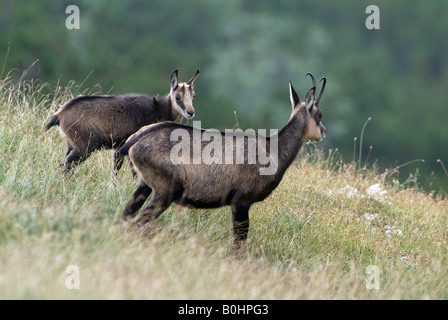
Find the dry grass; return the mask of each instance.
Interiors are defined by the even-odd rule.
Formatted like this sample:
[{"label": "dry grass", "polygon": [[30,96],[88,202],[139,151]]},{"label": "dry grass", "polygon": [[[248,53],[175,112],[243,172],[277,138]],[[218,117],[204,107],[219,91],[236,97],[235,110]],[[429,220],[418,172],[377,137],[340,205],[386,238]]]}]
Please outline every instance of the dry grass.
[{"label": "dry grass", "polygon": [[[323,155],[308,147],[304,148],[278,188],[267,200],[252,207],[251,214],[251,227],[246,253],[236,257],[230,252],[231,236],[230,213],[228,208],[216,210],[193,210],[172,206],[160,217],[158,231],[149,237],[128,229],[121,219],[121,211],[136,185],[127,169],[123,170],[114,185],[111,173],[112,157],[111,152],[98,152],[76,170],[73,179],[64,179],[58,166],[64,152],[64,143],[56,129],[42,135],[41,129],[57,106],[82,90],[74,84],[62,89],[51,90],[44,84],[21,81],[12,84],[8,79],[0,81],[0,299],[24,299],[28,298],[67,299],[242,299],[448,299],[447,283],[448,205],[447,200],[399,184],[387,173],[380,174],[374,169],[356,170],[356,164],[342,164],[335,154]],[[68,290],[66,267],[75,264],[80,270],[80,290]],[[366,268],[371,265],[377,266],[379,271],[379,289],[368,290]]]}]

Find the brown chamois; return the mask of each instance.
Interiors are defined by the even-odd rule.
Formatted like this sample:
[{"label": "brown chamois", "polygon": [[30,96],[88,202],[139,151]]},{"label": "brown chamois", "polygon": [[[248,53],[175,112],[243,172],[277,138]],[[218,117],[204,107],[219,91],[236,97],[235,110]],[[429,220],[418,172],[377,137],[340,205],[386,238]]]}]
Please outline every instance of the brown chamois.
[{"label": "brown chamois", "polygon": [[[307,140],[320,141],[326,137],[326,129],[321,122],[322,113],[319,107],[319,101],[325,88],[326,78],[321,78],[324,82],[318,95],[315,100],[316,81],[312,74],[306,73],[312,77],[313,85],[302,102],[290,82],[289,84],[292,113],[288,122],[281,130],[267,137],[255,134],[242,135],[244,143],[234,143],[238,135],[226,139],[229,133],[215,130],[204,130],[176,123],[163,123],[146,126],[130,137],[119,151],[123,155],[129,155],[140,177],[139,185],[123,210],[124,219],[133,218],[153,191],[153,196],[146,208],[139,215],[136,224],[141,226],[157,218],[173,202],[190,208],[215,208],[223,206],[231,206],[234,237],[237,249],[247,237],[249,226],[249,209],[253,203],[264,200],[279,184],[285,172],[297,155],[301,145]],[[270,174],[260,174],[262,168],[266,168],[266,162],[261,164],[260,149],[255,162],[250,163],[251,152],[248,151],[251,140],[264,143],[258,144],[276,166],[276,170]],[[194,161],[194,153],[199,150],[211,156],[210,147],[213,135],[213,142],[217,142],[222,152],[215,148],[214,153],[219,158],[212,161]],[[186,149],[179,150],[179,137],[187,136]],[[232,154],[244,154],[244,161],[240,162]],[[202,136],[200,144],[194,141],[195,137]],[[182,150],[182,156],[177,157]],[[186,132],[183,136],[178,133]]]},{"label": "brown chamois", "polygon": [[134,94],[97,96],[79,96],[71,100],[61,107],[44,127],[44,132],[53,126],[58,125],[61,131],[65,135],[67,148],[64,161],[60,164],[64,167],[64,174],[68,173],[78,164],[86,160],[93,151],[100,149],[115,149],[114,158],[114,171],[115,177],[123,164],[124,157],[119,154],[118,150],[130,136],[144,126],[159,122],[176,120],[180,115],[188,119],[193,118],[195,113],[193,102],[195,96],[194,87],[199,76],[199,69],[187,83],[178,83],[178,70],[174,70],[170,78],[170,93],[161,97]]}]

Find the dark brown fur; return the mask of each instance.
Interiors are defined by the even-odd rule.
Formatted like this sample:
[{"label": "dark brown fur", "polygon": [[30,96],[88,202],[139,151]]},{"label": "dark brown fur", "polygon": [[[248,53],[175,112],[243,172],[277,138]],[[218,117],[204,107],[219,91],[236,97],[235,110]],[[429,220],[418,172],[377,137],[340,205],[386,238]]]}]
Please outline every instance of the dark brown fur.
[{"label": "dark brown fur", "polygon": [[[99,149],[117,149],[121,147],[128,138],[142,127],[153,123],[176,120],[182,112],[186,117],[191,117],[195,114],[192,104],[193,88],[199,72],[186,84],[177,84],[177,70],[171,75],[171,93],[162,97],[153,97],[135,94],[123,95],[95,96],[80,96],[73,99],[60,108],[45,126],[44,131],[57,124],[66,136],[67,150],[63,164],[65,173],[69,172],[77,164],[87,159],[92,152]],[[116,151],[114,157],[114,169],[115,175],[122,166],[123,157]],[[187,86],[189,91],[188,100],[189,104],[186,106],[183,99],[187,97],[184,90]],[[179,94],[180,98],[176,103],[177,107],[173,106],[174,96]]]},{"label": "dark brown fur", "polygon": [[[253,203],[264,200],[279,184],[285,172],[296,156],[303,142],[308,139],[319,141],[325,137],[326,130],[320,121],[321,112],[314,98],[315,86],[308,92],[306,102],[301,102],[290,83],[291,101],[293,107],[292,114],[288,122],[278,134],[267,137],[265,153],[269,154],[271,142],[274,137],[278,140],[278,156],[274,159],[279,162],[275,174],[269,175],[260,175],[259,170],[263,166],[258,161],[254,164],[248,164],[247,160],[248,156],[246,147],[244,164],[179,164],[173,164],[170,158],[170,152],[178,142],[170,139],[172,132],[177,129],[186,130],[192,138],[195,130],[199,130],[203,135],[207,131],[175,123],[163,123],[146,126],[130,137],[120,150],[123,155],[129,155],[140,177],[139,185],[124,209],[124,218],[127,219],[135,216],[153,190],[153,196],[150,202],[140,215],[137,223],[142,225],[158,217],[173,202],[185,206],[195,208],[215,208],[223,206],[232,206],[232,219],[236,246],[246,239],[249,227],[249,208]],[[258,135],[244,137],[247,146],[249,139],[260,139]],[[202,142],[201,149],[202,151],[209,142]],[[190,141],[190,151],[194,148],[192,139]],[[233,144],[235,153],[237,144]],[[223,149],[225,144],[223,137]]]}]

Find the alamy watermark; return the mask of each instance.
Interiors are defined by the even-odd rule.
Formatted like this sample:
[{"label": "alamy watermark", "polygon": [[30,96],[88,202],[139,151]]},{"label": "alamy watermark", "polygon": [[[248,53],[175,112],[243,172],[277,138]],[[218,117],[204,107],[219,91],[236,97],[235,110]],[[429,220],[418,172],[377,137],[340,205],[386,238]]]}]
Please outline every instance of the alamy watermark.
[{"label": "alamy watermark", "polygon": [[[370,5],[366,7],[365,13],[370,15],[366,19],[365,24],[366,28],[370,30],[375,29],[380,29],[380,8],[376,5]],[[70,5],[66,7],[65,13],[70,15],[66,19],[65,25],[67,29],[71,30],[76,29],[80,30],[80,11],[78,6],[74,5]]]},{"label": "alamy watermark", "polygon": [[254,129],[248,129],[244,131],[240,129],[226,129],[223,133],[215,129],[203,130],[200,129],[201,121],[193,121],[193,129],[178,128],[172,131],[170,140],[178,142],[172,148],[170,154],[170,159],[173,164],[255,164],[259,165],[259,171],[260,175],[272,175],[277,172],[278,164],[278,130],[274,129],[269,130],[271,135],[267,138],[265,129],[259,129],[257,135]]},{"label": "alamy watermark", "polygon": [[380,29],[380,10],[378,6],[374,5],[369,5],[368,7],[367,5],[365,12],[366,14],[370,14],[367,18],[365,22],[365,24],[366,28],[370,30],[375,29]]},{"label": "alamy watermark", "polygon": [[372,265],[370,265],[366,267],[366,275],[367,273],[366,281],[366,289],[369,290],[376,289],[374,290],[379,290],[380,288],[380,270],[378,266]]},{"label": "alamy watermark", "polygon": [[69,265],[66,269],[65,274],[66,272],[67,276],[65,283],[67,289],[72,290],[74,289],[79,290],[80,288],[80,271],[78,266],[76,265]]},{"label": "alamy watermark", "polygon": [[80,11],[78,6],[74,5],[70,5],[66,7],[65,13],[70,14],[66,19],[66,23],[65,21],[66,28],[70,30],[75,29],[80,29]]}]

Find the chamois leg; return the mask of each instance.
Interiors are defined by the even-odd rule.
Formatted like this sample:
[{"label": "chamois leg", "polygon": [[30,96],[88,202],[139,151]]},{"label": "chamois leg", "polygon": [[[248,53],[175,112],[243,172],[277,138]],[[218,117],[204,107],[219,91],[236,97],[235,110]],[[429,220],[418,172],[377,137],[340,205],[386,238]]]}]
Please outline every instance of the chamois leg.
[{"label": "chamois leg", "polygon": [[82,154],[78,151],[76,149],[72,149],[67,156],[64,161],[64,171],[63,169],[64,174],[66,174],[70,173],[76,165],[86,160],[90,154]]},{"label": "chamois leg", "polygon": [[135,171],[135,167],[129,156],[127,156],[128,161],[131,172],[133,176],[133,178],[136,178],[138,175],[136,169]]},{"label": "chamois leg", "polygon": [[125,220],[134,217],[152,192],[152,189],[142,180],[141,179],[139,185],[126,205],[123,211],[123,215]]},{"label": "chamois leg", "polygon": [[122,166],[124,160],[124,156],[122,156],[119,152],[117,148],[114,153],[114,177],[117,177],[118,173]]},{"label": "chamois leg", "polygon": [[66,150],[65,154],[64,159],[63,161],[59,163],[60,168],[61,167],[65,166],[66,160],[70,154],[72,152],[73,148],[67,140],[66,145]]},{"label": "chamois leg", "polygon": [[73,148],[69,142],[67,140],[66,145],[66,151],[65,158],[67,158],[73,149]]},{"label": "chamois leg", "polygon": [[234,237],[234,241],[235,249],[240,249],[241,245],[247,240],[247,238],[249,227],[249,211],[250,205],[245,205],[237,204],[232,206],[232,220]]},{"label": "chamois leg", "polygon": [[148,205],[141,214],[137,221],[136,220],[137,225],[142,226],[154,220],[169,207],[173,200],[170,200],[169,193],[154,192],[152,199]]}]

